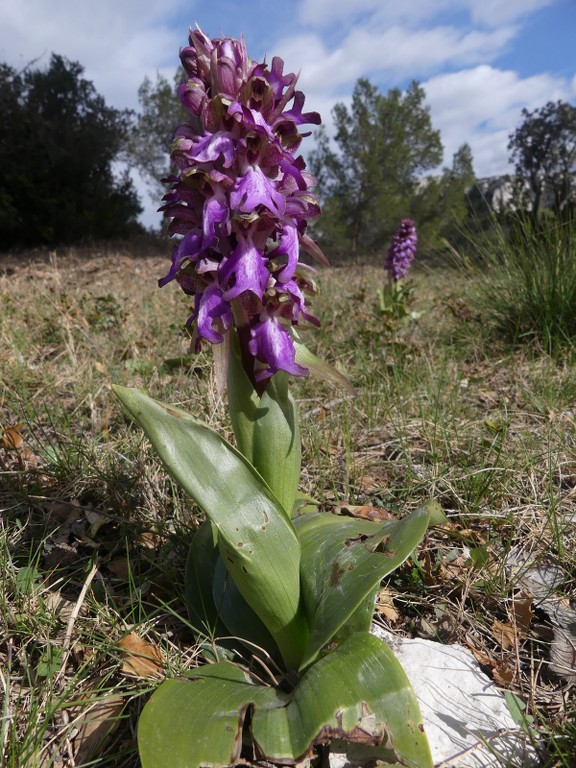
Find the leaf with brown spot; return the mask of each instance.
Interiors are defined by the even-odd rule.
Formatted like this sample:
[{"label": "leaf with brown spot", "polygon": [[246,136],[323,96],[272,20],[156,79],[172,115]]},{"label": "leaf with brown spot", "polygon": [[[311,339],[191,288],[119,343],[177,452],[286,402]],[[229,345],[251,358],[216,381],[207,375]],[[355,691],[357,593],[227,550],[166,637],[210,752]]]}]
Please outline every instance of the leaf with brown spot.
[{"label": "leaf with brown spot", "polygon": [[131,632],[123,638],[118,644],[121,651],[123,660],[122,669],[122,673],[129,677],[146,678],[159,678],[163,677],[164,671],[164,658],[162,652],[158,646],[139,637],[137,633]]},{"label": "leaf with brown spot", "polygon": [[330,577],[329,581],[331,586],[337,586],[344,572],[342,568],[339,563],[334,563],[331,570]]}]

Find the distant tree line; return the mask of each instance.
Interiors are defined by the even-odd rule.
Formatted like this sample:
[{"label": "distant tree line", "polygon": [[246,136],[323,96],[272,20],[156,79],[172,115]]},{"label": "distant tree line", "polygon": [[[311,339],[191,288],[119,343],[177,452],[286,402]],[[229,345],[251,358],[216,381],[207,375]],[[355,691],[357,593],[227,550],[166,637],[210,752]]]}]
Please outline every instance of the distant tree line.
[{"label": "distant tree line", "polygon": [[[110,108],[83,75],[83,66],[54,54],[44,70],[31,64],[21,71],[0,63],[0,248],[28,245],[64,243],[125,236],[139,229],[137,219],[142,207],[126,167],[135,167],[149,184],[151,193],[159,202],[164,190],[161,180],[171,173],[169,152],[173,130],[185,117],[176,94],[183,75],[178,71],[172,81],[157,73],[155,82],[147,77],[138,90],[139,113]],[[331,140],[323,128],[316,135],[316,145],[308,157],[309,168],[316,177],[324,215],[314,224],[314,234],[329,254],[342,258],[363,258],[383,253],[401,218],[411,217],[417,222],[420,254],[457,243],[463,230],[489,226],[494,215],[475,178],[471,146],[463,144],[440,174],[436,170],[444,158],[440,133],[433,127],[424,89],[415,80],[404,91],[394,88],[383,94],[365,78],[357,80],[349,107],[339,102],[333,109],[334,135]],[[523,109],[521,125],[509,136],[510,159],[515,167],[513,198],[515,210],[525,209],[536,219],[544,211],[563,216],[573,215],[576,195],[576,108],[559,100],[531,112]]]},{"label": "distant tree line", "polygon": [[333,143],[322,128],[317,135],[317,146],[310,156],[311,172],[317,176],[324,213],[316,228],[316,234],[328,251],[340,257],[356,257],[382,253],[401,218],[412,217],[417,223],[421,247],[431,248],[450,233],[465,215],[465,193],[474,181],[472,153],[468,144],[462,145],[453,159],[452,166],[436,177],[426,176],[442,162],[443,150],[439,132],[433,128],[423,88],[414,80],[404,92],[394,88],[384,95],[367,80],[361,79],[356,82],[350,107],[338,103],[333,110],[335,134]]},{"label": "distant tree line", "polygon": [[514,163],[517,181],[516,198],[518,206],[528,209],[535,220],[544,208],[558,217],[574,218],[576,197],[576,107],[562,101],[550,102],[534,111],[522,110],[522,124],[510,135],[508,148],[511,153],[510,159]]},{"label": "distant tree line", "polygon": [[132,118],[130,112],[110,108],[96,91],[92,83],[83,78],[83,66],[53,54],[47,68],[40,69],[30,65],[20,72],[4,63],[0,65],[0,247],[64,243],[125,236],[137,227],[137,218],[142,209],[128,172],[117,173],[115,167],[130,132]]}]

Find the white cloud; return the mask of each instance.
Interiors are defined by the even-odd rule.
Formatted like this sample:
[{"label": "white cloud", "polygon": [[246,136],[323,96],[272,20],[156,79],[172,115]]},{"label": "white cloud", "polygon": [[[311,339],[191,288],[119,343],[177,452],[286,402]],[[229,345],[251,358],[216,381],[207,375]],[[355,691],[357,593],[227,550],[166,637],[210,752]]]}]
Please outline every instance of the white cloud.
[{"label": "white cloud", "polygon": [[36,66],[46,66],[53,51],[85,66],[85,77],[93,82],[97,90],[105,96],[108,103],[119,108],[137,106],[137,88],[146,75],[153,76],[157,68],[171,77],[178,64],[177,56],[179,48],[185,41],[182,34],[166,25],[165,18],[183,4],[185,0],[166,0],[162,3],[142,3],[137,0],[98,0],[97,4],[66,0],[48,3],[43,0],[21,0],[17,3],[7,0],[0,0],[0,16],[2,20],[2,40],[0,44],[0,59],[16,67],[23,67],[35,58],[41,57]]},{"label": "white cloud", "polygon": [[529,14],[554,4],[558,0],[504,0],[470,0],[468,3],[473,22],[489,26],[495,27],[501,24],[509,23],[525,17]]},{"label": "white cloud", "polygon": [[289,69],[301,67],[301,86],[308,91],[338,92],[345,85],[349,88],[359,77],[368,75],[373,79],[387,78],[398,81],[407,78],[420,79],[447,66],[460,66],[492,60],[513,37],[515,32],[514,27],[505,27],[489,32],[467,31],[451,27],[439,27],[413,31],[397,26],[382,31],[361,27],[352,29],[338,47],[328,50],[320,35],[306,34],[281,40],[276,47],[278,54],[284,58]]},{"label": "white cloud", "polygon": [[400,22],[420,22],[436,15],[444,9],[458,4],[457,0],[403,0],[403,2],[388,2],[380,0],[303,0],[300,5],[299,12],[299,19],[304,24],[324,28],[352,19],[356,19],[369,15],[378,22],[392,24]]},{"label": "white cloud", "polygon": [[423,83],[431,109],[433,126],[440,130],[445,149],[445,164],[449,165],[453,154],[463,142],[468,142],[472,148],[476,173],[480,176],[489,176],[509,172],[507,143],[509,134],[520,124],[522,108],[535,109],[550,100],[569,99],[571,88],[565,80],[544,74],[522,79],[514,71],[502,71],[486,65],[481,65],[474,68],[436,76]]},{"label": "white cloud", "polygon": [[337,101],[350,102],[349,94],[357,77],[367,77],[384,91],[412,79],[418,79],[425,89],[434,127],[440,130],[445,150],[444,163],[448,166],[455,151],[466,141],[472,146],[477,174],[484,176],[508,172],[508,136],[520,122],[522,108],[535,109],[551,99],[570,99],[576,92],[576,76],[571,84],[565,79],[545,73],[522,79],[517,72],[498,69],[492,64],[503,54],[513,52],[516,37],[531,14],[552,4],[558,0],[449,0],[405,0],[401,3],[378,0],[303,0],[300,6],[300,20],[308,25],[309,33],[280,41],[280,52],[293,68],[298,61],[302,69],[302,87],[309,96],[310,107],[315,108],[318,101],[325,103],[323,115],[330,135],[333,131],[330,115],[331,106]]},{"label": "white cloud", "polygon": [[558,0],[468,0],[405,0],[401,2],[393,0],[302,0],[299,9],[299,19],[303,24],[321,28],[327,28],[345,21],[364,19],[369,15],[371,24],[390,25],[398,23],[415,26],[442,16],[448,18],[465,12],[473,23],[493,27],[516,22],[530,13],[554,4]]}]

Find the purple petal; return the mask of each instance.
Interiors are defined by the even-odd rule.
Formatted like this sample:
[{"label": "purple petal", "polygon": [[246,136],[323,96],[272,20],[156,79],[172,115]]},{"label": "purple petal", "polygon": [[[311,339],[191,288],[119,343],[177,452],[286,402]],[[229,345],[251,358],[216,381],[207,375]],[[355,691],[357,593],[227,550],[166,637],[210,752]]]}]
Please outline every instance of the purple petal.
[{"label": "purple petal", "polygon": [[[300,287],[294,280],[290,280],[286,284],[279,286],[280,292],[290,296],[291,302],[286,302],[286,305],[291,306],[290,317],[293,324],[298,324],[300,316],[313,325],[319,328],[320,324],[318,319],[308,311],[305,298]],[[284,308],[285,304],[281,302],[282,316],[288,316],[285,312]]]},{"label": "purple petal", "polygon": [[229,209],[225,200],[220,200],[216,197],[211,197],[206,200],[203,209],[203,216],[204,248],[209,248],[214,246],[222,229],[221,225],[225,223],[228,219]]},{"label": "purple petal", "polygon": [[262,64],[256,67],[253,74],[257,76],[262,76],[266,78],[273,90],[276,100],[279,100],[285,87],[290,86],[294,86],[298,78],[295,74],[291,73],[284,75],[283,72],[284,61],[279,57],[273,57],[270,71]]},{"label": "purple petal", "polygon": [[186,152],[189,158],[198,162],[215,162],[222,155],[224,167],[231,167],[234,161],[235,153],[235,143],[230,134],[225,131],[220,131],[205,136],[196,141],[191,151]]},{"label": "purple petal", "polygon": [[230,301],[245,291],[250,291],[259,299],[261,299],[267,286],[270,275],[266,265],[267,261],[260,249],[256,248],[251,238],[238,233],[238,245],[222,263],[219,272],[220,285],[229,286],[223,295],[226,300]]},{"label": "purple petal", "polygon": [[245,174],[237,180],[236,184],[230,195],[231,208],[241,212],[252,213],[260,204],[277,215],[283,215],[285,207],[285,200],[281,193],[277,191],[274,182],[267,178],[258,166],[254,167],[250,166]]},{"label": "purple petal", "polygon": [[299,249],[298,232],[295,226],[290,224],[283,224],[282,231],[278,247],[274,253],[274,257],[283,256],[287,256],[287,262],[282,268],[278,270],[276,277],[280,283],[285,283],[293,277],[298,263],[299,253]]},{"label": "purple petal", "polygon": [[159,287],[162,287],[175,278],[182,267],[185,261],[192,261],[196,260],[202,251],[202,236],[196,232],[193,232],[186,235],[178,244],[174,249],[172,259],[172,264],[169,271],[165,277],[161,278],[158,282]]},{"label": "purple petal", "polygon": [[220,289],[217,284],[213,283],[204,290],[199,299],[197,311],[197,330],[199,337],[204,338],[211,343],[221,343],[223,340],[223,334],[214,328],[214,322],[218,321],[223,331],[227,330],[232,324],[232,314],[230,306],[224,298]]},{"label": "purple petal", "polygon": [[314,112],[302,113],[302,108],[305,101],[305,95],[300,91],[295,91],[294,100],[292,108],[289,111],[283,112],[280,119],[287,119],[291,120],[298,125],[303,124],[321,124],[321,118],[318,112]]},{"label": "purple petal", "polygon": [[264,380],[281,369],[296,376],[304,376],[308,375],[308,370],[295,362],[295,352],[293,340],[287,328],[282,325],[276,316],[266,315],[263,319],[261,314],[261,319],[251,330],[252,337],[248,344],[249,352],[261,362],[268,364],[269,368],[256,374],[256,380]]},{"label": "purple petal", "polygon": [[267,136],[270,141],[275,141],[276,138],[274,133],[261,112],[250,108],[237,102],[233,102],[228,108],[228,114],[231,116],[239,116],[239,120],[245,129],[247,128],[255,130],[256,132]]},{"label": "purple petal", "polygon": [[178,87],[178,91],[179,99],[184,109],[194,115],[199,116],[205,103],[207,102],[207,96],[202,81],[197,78],[194,78],[182,84]]}]

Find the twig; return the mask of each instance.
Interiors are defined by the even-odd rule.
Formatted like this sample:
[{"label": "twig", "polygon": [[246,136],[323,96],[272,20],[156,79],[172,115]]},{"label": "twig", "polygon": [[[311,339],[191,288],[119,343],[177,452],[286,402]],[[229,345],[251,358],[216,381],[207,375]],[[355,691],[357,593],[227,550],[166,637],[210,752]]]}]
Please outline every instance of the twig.
[{"label": "twig", "polygon": [[3,748],[6,746],[9,723],[12,718],[10,699],[10,680],[12,657],[13,642],[10,637],[7,641],[6,677],[2,673],[0,668],[0,678],[4,692],[4,703],[2,721],[2,726],[0,732],[0,744]]},{"label": "twig", "polygon": [[[86,578],[80,593],[69,618],[63,643],[63,649],[61,665],[54,681],[55,686],[61,679],[65,673],[68,660],[72,651],[72,637],[76,620],[77,619],[87,594],[92,581],[98,570],[98,564],[94,563]],[[66,735],[66,748],[69,758],[69,764],[71,768],[75,768],[76,765],[73,748],[69,737]],[[62,718],[65,729],[69,723],[69,719],[67,709],[62,709]]]},{"label": "twig", "polygon": [[85,599],[91,583],[98,570],[98,566],[95,562],[85,580],[84,584],[69,618],[64,639],[62,648],[63,652],[61,666],[54,681],[55,685],[60,680],[65,673],[67,663],[72,650],[72,636],[75,624]]}]

